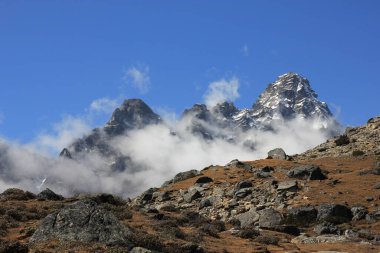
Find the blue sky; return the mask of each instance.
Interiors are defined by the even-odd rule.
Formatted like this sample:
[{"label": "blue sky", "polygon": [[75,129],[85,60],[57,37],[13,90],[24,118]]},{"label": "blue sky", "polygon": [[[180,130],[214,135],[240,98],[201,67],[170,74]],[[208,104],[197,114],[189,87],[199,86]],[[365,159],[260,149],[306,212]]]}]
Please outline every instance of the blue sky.
[{"label": "blue sky", "polygon": [[327,102],[343,124],[350,125],[364,124],[368,118],[379,114],[380,26],[380,1],[323,0],[319,1],[280,0],[276,1],[211,1],[136,1],[57,1],[39,0],[33,1],[1,0],[0,8],[0,136],[22,142],[30,141],[40,134],[53,131],[56,123],[67,117],[85,117],[94,126],[104,123],[110,116],[109,110],[99,110],[99,100],[109,106],[125,98],[140,97],[157,110],[173,111],[178,114],[195,103],[202,101],[210,83],[218,80],[235,78],[239,80],[239,97],[235,102],[238,107],[250,107],[269,83],[285,72],[294,71],[308,78],[321,99]]}]

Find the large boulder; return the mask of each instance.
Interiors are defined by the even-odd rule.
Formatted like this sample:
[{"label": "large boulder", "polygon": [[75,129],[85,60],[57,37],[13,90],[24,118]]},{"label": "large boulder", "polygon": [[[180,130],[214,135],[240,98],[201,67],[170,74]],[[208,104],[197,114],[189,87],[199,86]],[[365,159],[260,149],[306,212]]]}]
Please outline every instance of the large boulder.
[{"label": "large boulder", "polygon": [[260,217],[259,213],[255,210],[252,209],[244,213],[237,215],[235,218],[240,221],[240,224],[241,228],[247,228],[253,225],[254,225],[254,223],[258,221]]},{"label": "large boulder", "polygon": [[282,214],[272,208],[268,208],[268,209],[261,210],[259,213],[260,216],[259,221],[259,226],[262,228],[274,228],[280,225],[282,225],[284,220]]},{"label": "large boulder", "polygon": [[187,179],[195,177],[201,174],[198,170],[190,170],[185,172],[181,172],[177,174],[176,174],[172,181],[174,183],[186,180]]},{"label": "large boulder", "polygon": [[351,210],[347,206],[338,204],[323,204],[319,207],[317,219],[319,221],[323,221],[330,222],[335,224],[339,224],[351,221],[353,217]]},{"label": "large boulder", "polygon": [[323,173],[319,166],[311,165],[302,165],[304,166],[297,167],[292,169],[287,172],[287,176],[291,178],[295,178],[311,180],[323,180],[327,178]]},{"label": "large boulder", "polygon": [[237,159],[235,159],[225,165],[225,167],[231,168],[229,167],[241,168],[249,171],[252,170],[252,166],[246,163],[242,162]]},{"label": "large boulder", "polygon": [[308,227],[309,226],[316,221],[317,217],[317,210],[312,206],[300,206],[302,207],[298,207],[290,209],[287,214],[286,221],[287,224],[296,225],[304,227]]},{"label": "large boulder", "polygon": [[117,218],[113,214],[99,206],[97,203],[91,200],[86,199],[78,201],[63,208],[57,213],[48,215],[42,222],[29,241],[33,243],[42,242],[56,239],[67,242],[68,241],[94,242],[107,243],[119,243],[128,247],[132,246],[129,239],[132,234],[131,230],[119,222]]},{"label": "large boulder", "polygon": [[268,158],[270,159],[283,160],[287,160],[287,156],[285,152],[282,148],[275,148],[277,149],[270,150],[268,153]]}]

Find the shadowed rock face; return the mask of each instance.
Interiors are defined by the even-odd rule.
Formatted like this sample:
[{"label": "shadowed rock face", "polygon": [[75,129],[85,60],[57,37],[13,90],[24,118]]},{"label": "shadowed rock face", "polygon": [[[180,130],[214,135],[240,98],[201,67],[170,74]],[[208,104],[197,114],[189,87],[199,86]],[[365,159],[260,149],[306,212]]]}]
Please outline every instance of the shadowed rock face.
[{"label": "shadowed rock face", "polygon": [[97,205],[97,203],[91,200],[83,200],[74,203],[63,208],[56,214],[49,214],[42,222],[42,223],[32,236],[30,241],[34,243],[48,241],[54,239],[58,239],[62,241],[101,242],[106,243],[121,243],[126,245],[130,245],[128,238],[132,233],[131,230],[120,223],[115,216]]},{"label": "shadowed rock face", "polygon": [[161,123],[161,120],[159,116],[153,112],[151,108],[144,102],[140,99],[129,99],[124,101],[122,105],[114,111],[111,118],[107,123],[104,129],[106,133],[112,136],[118,135],[123,133],[127,130],[136,129],[140,129],[148,125]]}]

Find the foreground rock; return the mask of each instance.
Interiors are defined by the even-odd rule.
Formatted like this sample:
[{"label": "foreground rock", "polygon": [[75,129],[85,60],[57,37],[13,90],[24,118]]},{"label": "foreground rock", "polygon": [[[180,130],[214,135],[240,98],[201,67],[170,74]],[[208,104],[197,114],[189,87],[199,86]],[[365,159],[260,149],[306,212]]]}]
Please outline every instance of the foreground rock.
[{"label": "foreground rock", "polygon": [[32,243],[42,242],[57,239],[61,241],[102,242],[103,243],[119,243],[128,246],[132,246],[128,239],[132,234],[131,230],[120,223],[114,215],[100,207],[99,207],[97,203],[91,200],[81,200],[65,207],[56,214],[50,214],[44,219],[31,238]]}]

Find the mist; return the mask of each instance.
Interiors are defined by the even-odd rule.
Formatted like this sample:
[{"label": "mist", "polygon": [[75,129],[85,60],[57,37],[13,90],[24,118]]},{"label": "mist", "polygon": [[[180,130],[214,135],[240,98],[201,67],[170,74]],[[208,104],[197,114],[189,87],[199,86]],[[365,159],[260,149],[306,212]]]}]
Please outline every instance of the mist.
[{"label": "mist", "polygon": [[[224,165],[233,159],[246,160],[262,159],[267,157],[267,152],[274,148],[281,147],[290,155],[303,152],[325,141],[328,137],[327,132],[321,129],[321,122],[317,119],[309,119],[297,118],[289,121],[279,120],[272,124],[273,131],[267,131],[255,129],[244,132],[236,129],[220,128],[202,122],[203,127],[211,131],[220,132],[220,136],[233,136],[229,138],[215,138],[211,140],[206,140],[198,135],[191,132],[189,127],[198,119],[190,118],[183,118],[169,124],[150,125],[142,129],[130,131],[123,135],[110,139],[108,144],[124,155],[131,157],[134,165],[123,171],[114,171],[110,169],[110,159],[96,152],[91,152],[76,160],[68,159],[47,155],[34,145],[22,145],[3,140],[0,141],[0,191],[13,187],[19,188],[37,193],[47,187],[58,193],[68,196],[78,193],[98,193],[103,192],[115,194],[124,197],[133,197],[151,187],[158,187],[165,181],[170,179],[177,173],[193,169],[200,170],[209,165]],[[59,134],[57,138],[63,138]],[[55,141],[50,140],[49,144]]]}]

